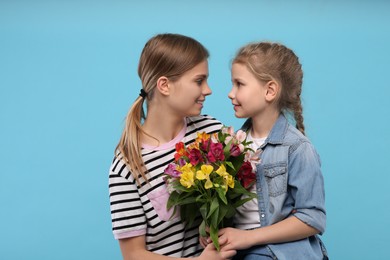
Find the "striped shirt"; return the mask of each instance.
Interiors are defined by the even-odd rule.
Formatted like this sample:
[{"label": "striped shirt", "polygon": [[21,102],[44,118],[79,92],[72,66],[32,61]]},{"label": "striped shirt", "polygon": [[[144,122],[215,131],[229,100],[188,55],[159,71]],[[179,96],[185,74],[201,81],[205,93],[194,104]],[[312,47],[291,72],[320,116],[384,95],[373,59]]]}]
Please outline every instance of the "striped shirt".
[{"label": "striped shirt", "polygon": [[147,250],[162,255],[177,257],[189,257],[197,255],[201,252],[198,240],[198,226],[189,227],[185,227],[178,215],[172,217],[172,212],[167,212],[166,205],[169,195],[166,189],[163,172],[169,163],[173,162],[175,151],[175,144],[181,141],[187,145],[193,142],[196,138],[198,132],[214,133],[220,130],[222,124],[214,118],[206,116],[187,117],[185,126],[177,136],[170,142],[157,147],[151,147],[146,145],[142,145],[141,154],[148,172],[147,176],[149,184],[141,176],[139,185],[121,158],[115,157],[110,168],[109,179],[110,205],[111,210],[112,228],[115,238],[119,239],[145,235],[146,244]]}]

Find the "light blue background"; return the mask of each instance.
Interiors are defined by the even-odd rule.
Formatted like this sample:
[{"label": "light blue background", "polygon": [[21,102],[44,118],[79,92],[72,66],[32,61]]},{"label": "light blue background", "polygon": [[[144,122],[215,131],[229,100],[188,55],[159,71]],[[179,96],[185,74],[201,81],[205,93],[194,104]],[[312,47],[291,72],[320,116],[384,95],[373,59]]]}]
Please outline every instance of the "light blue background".
[{"label": "light blue background", "polygon": [[227,97],[230,86],[229,63],[238,47],[248,42],[258,40],[271,40],[283,43],[295,50],[301,60],[305,72],[303,98],[305,121],[308,135],[322,157],[327,199],[328,225],[323,238],[332,259],[389,259],[390,204],[389,137],[390,129],[389,118],[390,3],[385,1],[137,1],[0,1],[0,259],[121,259],[119,248],[111,233],[108,193],[108,171],[128,108],[139,93],[140,83],[136,71],[139,56],[144,43],[156,33],[167,32],[181,33],[196,38],[208,48],[211,54],[209,62],[210,79],[213,95],[208,98],[203,112],[211,114],[227,124],[238,128],[243,121],[234,118],[231,104]]}]

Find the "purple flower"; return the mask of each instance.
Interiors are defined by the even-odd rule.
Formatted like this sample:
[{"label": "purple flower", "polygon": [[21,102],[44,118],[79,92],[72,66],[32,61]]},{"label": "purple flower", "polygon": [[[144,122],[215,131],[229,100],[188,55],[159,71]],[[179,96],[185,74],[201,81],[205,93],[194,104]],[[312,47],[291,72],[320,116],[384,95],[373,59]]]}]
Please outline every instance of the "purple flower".
[{"label": "purple flower", "polygon": [[168,165],[164,171],[164,173],[170,176],[175,178],[179,178],[181,173],[180,172],[176,170],[176,165],[173,163],[172,163]]}]

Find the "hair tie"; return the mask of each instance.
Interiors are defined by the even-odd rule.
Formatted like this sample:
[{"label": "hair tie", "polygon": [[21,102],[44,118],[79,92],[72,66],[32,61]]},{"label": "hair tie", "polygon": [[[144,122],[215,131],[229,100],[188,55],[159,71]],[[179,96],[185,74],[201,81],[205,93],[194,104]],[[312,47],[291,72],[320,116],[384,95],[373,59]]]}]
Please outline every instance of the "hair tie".
[{"label": "hair tie", "polygon": [[140,96],[144,99],[146,96],[147,98],[147,92],[143,89],[141,88],[139,96]]}]

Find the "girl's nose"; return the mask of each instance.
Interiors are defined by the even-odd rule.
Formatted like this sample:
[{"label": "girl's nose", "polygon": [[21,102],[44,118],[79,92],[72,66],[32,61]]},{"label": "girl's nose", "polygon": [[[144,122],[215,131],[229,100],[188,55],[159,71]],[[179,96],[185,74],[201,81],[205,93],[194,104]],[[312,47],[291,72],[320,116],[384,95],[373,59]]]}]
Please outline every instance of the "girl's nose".
[{"label": "girl's nose", "polygon": [[228,94],[228,98],[230,99],[234,99],[235,96],[234,89],[233,87]]}]

